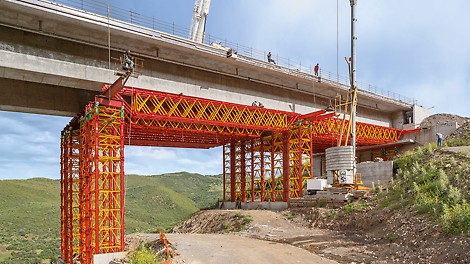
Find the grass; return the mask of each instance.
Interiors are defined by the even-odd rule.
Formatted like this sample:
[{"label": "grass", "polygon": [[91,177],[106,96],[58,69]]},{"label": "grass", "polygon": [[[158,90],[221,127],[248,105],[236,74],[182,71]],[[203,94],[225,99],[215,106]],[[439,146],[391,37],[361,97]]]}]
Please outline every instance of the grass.
[{"label": "grass", "polygon": [[388,240],[388,241],[392,243],[396,241],[398,237],[395,233],[388,233],[386,236]]},{"label": "grass", "polygon": [[447,139],[445,140],[445,144],[450,147],[461,146],[470,146],[470,132],[462,137],[458,138]]},{"label": "grass", "polygon": [[29,180],[22,180],[0,181],[0,248],[5,247],[9,252],[10,256],[6,258],[3,252],[3,263],[31,263],[40,262],[44,259],[55,259],[59,256],[60,238],[60,215],[59,211],[60,201],[60,188],[59,181],[46,179],[33,179]]},{"label": "grass", "polygon": [[227,219],[223,224],[222,222],[222,229],[223,227],[222,233],[237,232],[243,230],[245,227],[247,225],[253,221],[253,218],[251,214],[238,212],[232,216],[231,219]]},{"label": "grass", "polygon": [[370,204],[366,201],[362,201],[358,202],[351,202],[342,207],[342,210],[346,212],[359,211],[361,211],[367,208]]},{"label": "grass", "polygon": [[380,205],[384,207],[389,207],[396,210],[400,209],[407,205],[411,204],[422,214],[427,214],[432,219],[440,223],[448,234],[470,234],[470,208],[468,200],[470,195],[468,188],[470,173],[470,160],[469,156],[442,152],[438,150],[432,145],[427,146],[418,148],[412,152],[408,152],[400,156],[395,162],[398,169],[398,173],[396,179],[392,182],[391,187],[388,191],[380,195]]},{"label": "grass", "polygon": [[[58,180],[37,178],[26,180],[0,180],[0,263],[39,263],[43,260],[48,259],[55,260],[60,254],[60,184]],[[126,233],[145,232],[155,232],[159,229],[167,231],[176,224],[184,220],[201,208],[205,208],[215,204],[222,193],[222,182],[221,177],[213,176],[206,176],[183,172],[156,176],[148,176],[126,175],[126,210],[125,215]]]},{"label": "grass", "polygon": [[289,213],[288,215],[287,213],[287,218],[288,220],[292,220],[296,218],[297,216],[297,214],[293,213]]}]

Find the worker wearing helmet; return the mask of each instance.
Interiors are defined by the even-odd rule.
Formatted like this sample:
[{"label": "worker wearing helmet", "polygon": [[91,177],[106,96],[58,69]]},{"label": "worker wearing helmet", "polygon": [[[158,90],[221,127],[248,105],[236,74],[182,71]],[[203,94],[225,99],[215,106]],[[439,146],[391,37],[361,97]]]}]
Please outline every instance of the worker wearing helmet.
[{"label": "worker wearing helmet", "polygon": [[271,52],[268,52],[267,56],[268,62],[268,63],[272,63],[271,62],[275,64],[277,63],[272,59],[272,55]]},{"label": "worker wearing helmet", "polygon": [[130,50],[128,50],[124,53],[123,58],[124,64],[123,69],[127,71],[133,72],[134,70],[134,63],[133,58],[130,53]]}]

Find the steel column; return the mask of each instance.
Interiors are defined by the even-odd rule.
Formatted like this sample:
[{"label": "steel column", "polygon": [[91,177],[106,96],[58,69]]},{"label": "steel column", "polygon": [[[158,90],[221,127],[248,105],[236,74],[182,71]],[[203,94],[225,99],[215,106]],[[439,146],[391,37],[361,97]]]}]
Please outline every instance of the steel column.
[{"label": "steel column", "polygon": [[261,202],[264,202],[266,194],[265,193],[265,165],[264,160],[265,162],[264,149],[264,141],[265,140],[261,139],[260,152],[260,163],[261,175],[260,179],[261,187]]},{"label": "steel column", "polygon": [[289,131],[287,131],[283,133],[283,134],[282,157],[283,155],[283,173],[282,177],[283,183],[283,200],[284,202],[288,202],[290,197],[290,170],[289,149]]},{"label": "steel column", "polygon": [[254,152],[255,154],[254,148],[255,148],[253,139],[251,139],[251,146],[250,150],[251,154],[251,201],[254,202],[255,200],[255,183],[254,185],[255,179],[255,163]]},{"label": "steel column", "polygon": [[226,194],[227,190],[226,185],[226,168],[227,170],[226,161],[226,146],[225,144],[222,148],[222,155],[223,173],[223,199],[224,203],[226,200]]},{"label": "steel column", "polygon": [[69,242],[70,238],[69,229],[71,220],[68,213],[69,203],[69,181],[68,168],[69,162],[68,157],[69,153],[68,146],[68,137],[69,131],[67,127],[61,133],[61,183],[61,244],[61,258],[66,261],[70,261],[71,252],[71,248]]},{"label": "steel column", "polygon": [[246,202],[246,195],[247,197],[246,190],[246,148],[245,150],[246,146],[244,141],[240,142],[240,170],[241,194],[241,200],[242,202]]},{"label": "steel column", "polygon": [[236,171],[235,161],[236,157],[236,147],[234,142],[230,143],[230,195],[230,200],[231,202],[235,202],[236,200],[236,175],[235,177]]},{"label": "steel column", "polygon": [[271,200],[273,203],[276,199],[276,188],[275,169],[275,142],[274,133],[271,137],[271,149],[270,147],[271,155],[271,160],[270,164],[271,170]]}]

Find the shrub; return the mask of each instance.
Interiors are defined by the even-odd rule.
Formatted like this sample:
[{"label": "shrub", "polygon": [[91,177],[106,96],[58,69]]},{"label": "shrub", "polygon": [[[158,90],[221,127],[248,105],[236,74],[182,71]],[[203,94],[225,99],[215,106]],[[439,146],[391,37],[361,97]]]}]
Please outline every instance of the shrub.
[{"label": "shrub", "polygon": [[449,187],[448,198],[450,203],[452,204],[456,204],[462,199],[462,195],[459,189],[451,185]]},{"label": "shrub", "polygon": [[298,216],[294,213],[290,213],[287,215],[287,218],[288,220],[292,220],[296,218]]},{"label": "shrub", "polygon": [[[465,175],[470,174],[470,168],[468,161],[469,157],[456,154],[448,154],[439,152],[438,155],[432,155],[435,151],[435,147],[427,144],[427,146],[418,148],[413,152],[408,152],[399,156],[395,163],[397,166],[397,170],[396,180],[391,183],[392,185],[389,192],[379,197],[379,204],[396,210],[406,204],[412,204],[417,208],[419,213],[424,213],[429,214],[432,218],[441,222],[446,232],[453,234],[459,234],[463,233],[468,234],[470,227],[470,211],[466,196],[465,188],[467,179]],[[349,207],[344,210],[352,210],[355,208]]]},{"label": "shrub", "polygon": [[337,215],[337,211],[333,210],[331,210],[327,212],[326,215],[328,217],[333,218]]},{"label": "shrub", "polygon": [[444,204],[443,209],[442,222],[443,220],[444,229],[448,232],[454,234],[470,234],[470,206],[465,199],[462,203],[451,206]]},{"label": "shrub", "polygon": [[387,236],[387,240],[388,238],[389,242],[393,243],[398,237],[395,233],[388,233]]},{"label": "shrub", "polygon": [[130,263],[133,264],[153,264],[157,263],[157,258],[154,252],[153,252],[148,248],[144,246],[140,246],[136,251],[132,252],[129,258]]}]

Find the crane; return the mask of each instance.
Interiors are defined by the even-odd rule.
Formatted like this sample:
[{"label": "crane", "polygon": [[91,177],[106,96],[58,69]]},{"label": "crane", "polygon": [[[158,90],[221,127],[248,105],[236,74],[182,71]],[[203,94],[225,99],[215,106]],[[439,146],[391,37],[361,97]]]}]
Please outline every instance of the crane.
[{"label": "crane", "polygon": [[189,39],[196,42],[203,43],[206,23],[207,17],[209,13],[210,1],[212,0],[195,0],[195,3],[193,13],[192,22]]}]

